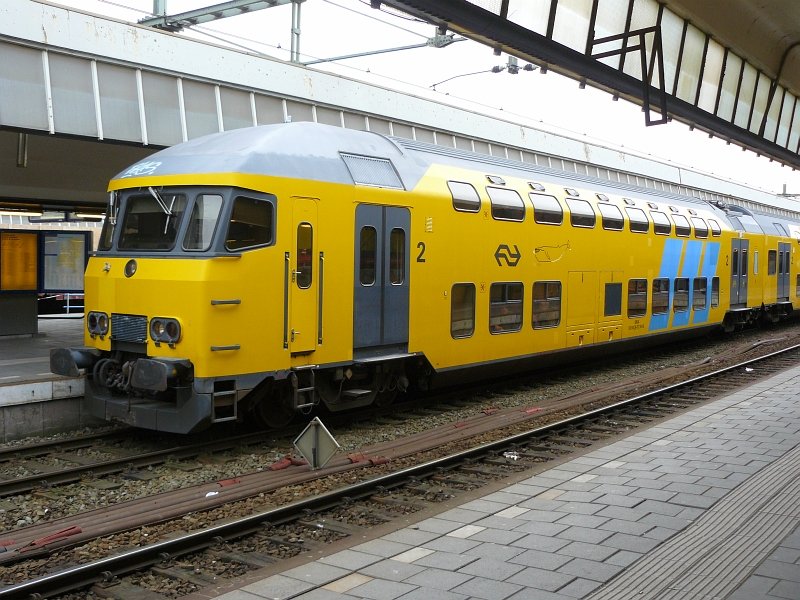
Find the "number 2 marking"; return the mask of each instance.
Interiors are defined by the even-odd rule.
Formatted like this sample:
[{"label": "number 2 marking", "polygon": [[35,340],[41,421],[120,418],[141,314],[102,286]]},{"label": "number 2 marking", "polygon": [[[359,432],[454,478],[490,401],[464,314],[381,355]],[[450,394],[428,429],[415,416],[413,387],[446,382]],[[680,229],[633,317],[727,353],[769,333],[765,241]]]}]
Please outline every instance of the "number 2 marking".
[{"label": "number 2 marking", "polygon": [[426,247],[424,242],[420,241],[418,243],[416,247],[419,249],[419,253],[416,260],[418,262],[424,263],[426,260],[424,257],[424,252],[425,254]]}]

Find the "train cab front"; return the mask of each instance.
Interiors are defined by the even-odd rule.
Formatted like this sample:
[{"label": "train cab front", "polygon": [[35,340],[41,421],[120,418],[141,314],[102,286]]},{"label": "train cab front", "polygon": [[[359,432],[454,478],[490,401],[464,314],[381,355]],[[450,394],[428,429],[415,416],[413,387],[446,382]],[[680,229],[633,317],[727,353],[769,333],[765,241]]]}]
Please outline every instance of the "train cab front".
[{"label": "train cab front", "polygon": [[[187,187],[134,188],[113,194],[97,252],[90,258],[85,277],[84,347],[59,349],[51,352],[51,371],[65,376],[85,375],[85,410],[93,416],[152,430],[185,433],[201,430],[216,422],[236,419],[236,378],[225,377],[241,368],[232,349],[242,346],[243,324],[241,306],[258,291],[258,277],[249,273],[248,250],[268,248],[273,238],[274,197],[230,188]],[[263,328],[265,323],[250,323]]]}]

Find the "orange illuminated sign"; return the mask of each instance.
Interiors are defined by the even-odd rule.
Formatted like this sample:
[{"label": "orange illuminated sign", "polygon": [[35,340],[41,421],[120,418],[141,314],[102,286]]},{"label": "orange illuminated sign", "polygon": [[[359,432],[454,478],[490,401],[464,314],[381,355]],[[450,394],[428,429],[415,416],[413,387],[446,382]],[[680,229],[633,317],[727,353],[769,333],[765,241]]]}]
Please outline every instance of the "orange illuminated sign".
[{"label": "orange illuminated sign", "polygon": [[0,232],[0,291],[37,291],[38,245],[38,233]]}]

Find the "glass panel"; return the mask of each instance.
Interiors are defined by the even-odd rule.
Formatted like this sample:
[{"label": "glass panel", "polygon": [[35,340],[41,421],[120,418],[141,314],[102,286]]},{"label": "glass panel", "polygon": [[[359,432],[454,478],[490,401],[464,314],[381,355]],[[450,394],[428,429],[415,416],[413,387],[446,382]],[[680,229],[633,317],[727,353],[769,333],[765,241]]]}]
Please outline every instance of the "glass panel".
[{"label": "glass panel", "polygon": [[590,204],[583,200],[568,198],[566,202],[571,214],[570,215],[571,224],[576,227],[582,227],[593,228],[595,224],[595,214]]},{"label": "glass panel", "polygon": [[640,317],[645,315],[647,311],[647,281],[644,279],[635,279],[629,280],[628,289],[628,301],[627,316],[630,318]]},{"label": "glass panel", "polygon": [[306,289],[310,287],[312,283],[313,267],[313,229],[311,224],[305,222],[299,224],[297,230],[297,250],[296,281],[299,288]]},{"label": "glass panel", "polygon": [[637,208],[627,207],[625,209],[629,219],[629,228],[631,232],[646,233],[649,231],[649,221],[644,211]]},{"label": "glass panel", "polygon": [[712,39],[709,42],[703,76],[700,96],[698,106],[713,115],[720,81],[724,49],[720,44]]},{"label": "glass panel", "polygon": [[523,221],[525,210],[522,199],[516,191],[504,188],[487,187],[486,189],[491,201],[493,218],[501,220]]},{"label": "glass panel", "polygon": [[50,53],[49,59],[51,86],[53,98],[53,110],[55,127],[57,132],[96,137],[97,133],[97,126],[90,61],[80,58]]},{"label": "glass panel", "polygon": [[390,283],[393,285],[399,285],[403,283],[405,278],[405,231],[400,228],[393,228],[390,234]]},{"label": "glass panel", "polygon": [[474,333],[475,299],[475,288],[474,284],[469,283],[467,284],[454,284],[451,291],[451,336],[454,338],[462,338],[469,337]]},{"label": "glass panel", "polygon": [[306,121],[314,121],[312,106],[309,104],[287,100],[286,101],[286,107],[287,115],[291,122]]},{"label": "glass panel", "polygon": [[250,93],[239,90],[236,90],[224,87],[220,87],[220,95],[224,130],[227,131],[239,128],[250,127],[254,126],[250,101]]},{"label": "glass panel", "polygon": [[712,219],[709,219],[708,222],[713,236],[720,236],[721,234],[721,229],[719,224],[716,220]]},{"label": "glass panel", "polygon": [[104,137],[114,139],[132,141],[142,141],[141,123],[140,119],[136,73],[134,69],[102,63],[97,63],[97,69],[100,97],[100,103]]},{"label": "glass panel", "polygon": [[181,128],[178,89],[176,79],[165,75],[143,72],[142,81],[146,115],[146,123],[149,143],[169,146],[183,141]]},{"label": "glass panel", "polygon": [[40,50],[0,42],[0,52],[2,56],[0,63],[0,124],[44,130],[49,130],[45,93],[42,54]]},{"label": "glass panel", "polygon": [[376,278],[377,250],[377,232],[375,228],[370,226],[366,226],[361,228],[360,239],[359,280],[362,285],[367,286],[374,285]]},{"label": "glass panel", "polygon": [[533,308],[532,325],[534,329],[550,328],[558,326],[560,322],[561,310],[561,282],[555,281],[540,281],[533,284]]},{"label": "glass panel", "polygon": [[[600,38],[619,34],[624,32],[628,6],[628,0],[606,0],[598,3],[598,8],[595,26],[595,37]],[[607,43],[594,48],[594,53],[609,51],[621,48],[622,42],[618,41]],[[617,69],[620,63],[620,56],[612,56],[607,58],[601,59],[602,62]]]},{"label": "glass panel", "polygon": [[689,294],[689,278],[677,278],[674,283],[674,287],[673,308],[674,312],[684,312],[688,310]]},{"label": "glass panel", "polygon": [[558,225],[563,222],[563,210],[556,197],[530,193],[529,196],[534,208],[534,219],[536,223],[543,224],[551,224]]},{"label": "glass panel", "polygon": [[186,206],[186,196],[177,194],[170,194],[161,192],[160,197],[164,204],[171,214],[170,216],[152,195],[144,195],[129,198],[125,207],[125,213],[123,217],[119,245],[119,249],[136,250],[167,251],[173,248],[184,210]]},{"label": "glass panel", "polygon": [[777,252],[774,250],[768,250],[768,275],[775,275],[777,271]]},{"label": "glass panel", "polygon": [[519,331],[522,325],[523,295],[523,285],[519,283],[497,283],[491,285],[490,294],[490,304],[489,325],[491,333],[501,333]]},{"label": "glass panel", "polygon": [[708,237],[708,227],[703,219],[698,217],[692,217],[691,220],[692,224],[694,227],[695,237],[700,238],[704,238]]},{"label": "glass panel", "polygon": [[[558,0],[557,9],[553,32],[553,40],[583,54],[585,51],[589,25],[588,17],[591,13],[592,0]],[[542,5],[550,5],[546,1]]]},{"label": "glass panel", "polygon": [[685,237],[691,235],[691,227],[688,220],[684,216],[680,215],[672,215],[672,218],[675,224],[675,232],[677,236],[681,236]]},{"label": "glass panel", "polygon": [[677,94],[678,98],[694,105],[697,91],[698,80],[705,41],[705,35],[701,30],[691,24],[687,29],[680,75],[678,81]]},{"label": "glass panel", "polygon": [[187,133],[188,140],[208,134],[219,132],[219,128],[214,87],[208,84],[189,80],[183,80],[183,93],[185,109]]},{"label": "glass panel", "polygon": [[[341,111],[319,106],[316,107],[316,118],[317,122],[338,127],[342,127],[342,115]],[[360,130],[366,128],[364,117],[362,116],[356,116],[356,117],[351,124],[355,124],[358,126],[352,127]]]},{"label": "glass panel", "polygon": [[720,283],[719,277],[713,277],[712,280],[712,288],[711,307],[719,307],[719,281]]},{"label": "glass panel", "polygon": [[369,119],[369,131],[379,133],[385,135],[391,135],[391,131],[390,122],[376,117],[371,116]]},{"label": "glass panel", "polygon": [[722,118],[730,121],[733,115],[734,103],[740,75],[741,72],[742,60],[739,56],[729,51],[726,64],[719,107],[717,113]]},{"label": "glass panel", "polygon": [[707,278],[695,278],[693,282],[692,301],[692,308],[695,310],[702,310],[706,308],[707,302]]},{"label": "glass panel", "polygon": [[[550,9],[550,2],[530,2],[530,0],[510,0],[507,19],[541,35],[546,35]],[[500,11],[493,11],[497,13]]]},{"label": "glass panel", "polygon": [[622,313],[622,283],[606,283],[604,292],[604,316],[620,316]]},{"label": "glass panel", "polygon": [[652,289],[652,315],[668,313],[669,303],[669,280],[665,278],[662,278],[653,280]]},{"label": "glass panel", "polygon": [[283,103],[281,99],[256,93],[255,97],[257,121],[259,125],[279,123],[284,123]]},{"label": "glass panel", "polygon": [[664,10],[662,17],[662,48],[664,59],[664,63],[666,91],[671,94],[674,86],[675,79],[677,75],[677,64],[683,27],[683,20],[669,10]]},{"label": "glass panel", "polygon": [[755,83],[758,74],[755,68],[749,64],[745,64],[739,96],[736,108],[736,116],[733,124],[743,128],[747,128],[750,114],[750,105],[753,100],[753,95]]},{"label": "glass panel", "polygon": [[236,250],[268,244],[273,241],[273,207],[270,202],[244,197],[236,197],[226,237],[225,247],[229,250]]},{"label": "glass panel", "polygon": [[112,245],[112,241],[114,229],[114,225],[111,225],[110,221],[107,217],[103,223],[100,237],[98,243],[98,250],[110,250]]},{"label": "glass panel", "polygon": [[206,250],[210,247],[222,204],[222,196],[211,194],[201,194],[196,199],[193,206],[188,227],[185,235],[183,248],[187,250]]},{"label": "glass panel", "polygon": [[610,204],[601,203],[597,205],[601,215],[603,228],[609,230],[622,230],[624,222],[622,214],[618,207]]},{"label": "glass panel", "polygon": [[732,275],[736,277],[739,273],[739,253],[738,249],[734,249],[732,253],[733,258],[732,261]]},{"label": "glass panel", "polygon": [[473,212],[478,212],[480,209],[480,199],[477,192],[472,185],[462,182],[448,181],[447,184],[452,196],[453,207],[458,211]]},{"label": "glass panel", "polygon": [[741,256],[741,276],[747,276],[749,267],[748,260],[748,253],[747,249],[742,249]]}]

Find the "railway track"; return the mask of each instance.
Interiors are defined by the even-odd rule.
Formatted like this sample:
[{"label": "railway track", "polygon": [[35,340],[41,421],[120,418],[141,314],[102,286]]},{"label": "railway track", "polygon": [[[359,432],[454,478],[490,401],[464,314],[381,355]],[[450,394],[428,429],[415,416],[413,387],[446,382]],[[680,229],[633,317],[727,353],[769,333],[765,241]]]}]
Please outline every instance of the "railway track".
[{"label": "railway track", "polygon": [[[323,472],[310,473],[307,467],[294,464],[273,477],[274,490],[291,490],[324,476],[335,479],[327,491],[315,486],[309,498],[286,503],[285,497],[272,499],[278,506],[223,523],[193,519],[194,531],[179,534],[120,553],[118,547],[93,560],[0,589],[0,598],[18,598],[33,594],[47,596],[92,586],[93,592],[106,597],[132,598],[146,590],[155,597],[167,589],[172,597],[196,591],[228,577],[237,577],[254,568],[268,568],[286,558],[350,536],[360,540],[361,535],[380,526],[390,526],[393,520],[518,474],[617,437],[633,429],[671,415],[798,363],[800,345],[784,351],[739,363],[731,367],[619,401],[611,400],[607,389],[604,402],[599,391],[589,393],[588,402],[599,406],[540,427],[532,427],[537,412],[497,411],[471,421],[453,424],[446,433],[442,428],[383,447],[384,457],[392,460],[390,469],[376,453],[345,464],[342,460]],[[79,537],[53,536],[18,554],[43,559],[38,566],[69,561],[68,549],[52,555],[53,548],[74,546]],[[190,502],[181,510],[184,516],[209,508],[207,502]],[[226,493],[242,484],[242,480],[215,489],[227,504],[234,496]],[[352,479],[360,467],[366,479],[342,486],[341,476]],[[36,565],[25,561],[16,574],[36,572]],[[411,454],[419,464],[399,468]],[[436,447],[447,448],[447,456],[432,456]],[[150,523],[165,520],[161,513],[150,516]],[[4,581],[10,578],[12,568],[7,566]],[[145,568],[144,574],[125,575]],[[611,389],[610,396],[622,391]]]}]

